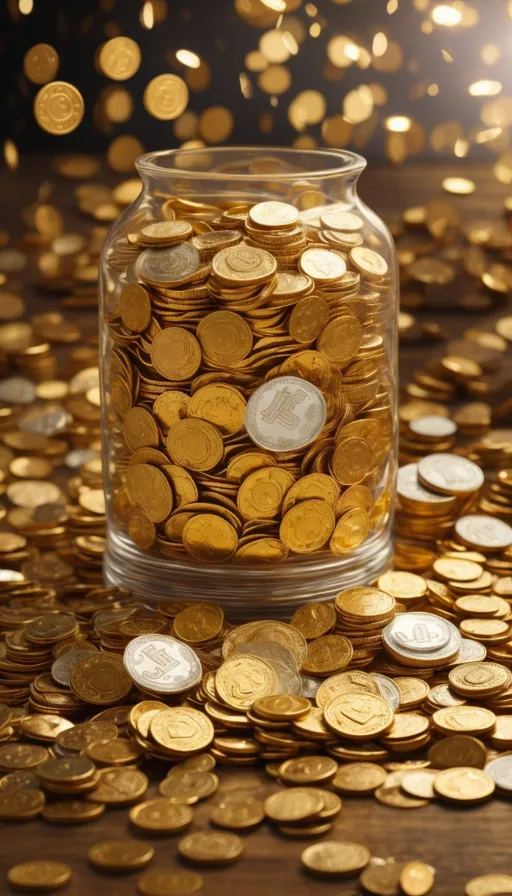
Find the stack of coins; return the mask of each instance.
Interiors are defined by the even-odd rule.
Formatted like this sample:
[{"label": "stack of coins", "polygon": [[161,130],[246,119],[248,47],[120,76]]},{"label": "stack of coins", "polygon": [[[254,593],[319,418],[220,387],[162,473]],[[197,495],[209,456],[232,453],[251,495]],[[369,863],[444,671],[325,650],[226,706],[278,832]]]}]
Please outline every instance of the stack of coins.
[{"label": "stack of coins", "polygon": [[378,589],[363,586],[349,589],[336,596],[335,605],[337,619],[336,630],[347,637],[353,648],[353,653],[350,664],[352,668],[364,667],[370,664],[380,649],[382,641],[382,631],[396,612],[396,603],[394,597]]},{"label": "stack of coins", "polygon": [[345,556],[386,523],[391,499],[391,478],[387,471],[392,442],[392,418],[383,334],[383,307],[392,285],[386,260],[365,244],[363,218],[334,204],[304,223],[295,205],[275,201],[224,208],[194,202],[193,218],[187,201],[168,199],[163,206],[164,219],[128,235],[131,256],[125,258],[124,237],[111,250],[113,266],[122,273],[107,300],[107,324],[111,339],[109,417],[114,522],[143,550],[155,549],[170,557],[189,557],[198,562],[275,561],[319,551]]}]

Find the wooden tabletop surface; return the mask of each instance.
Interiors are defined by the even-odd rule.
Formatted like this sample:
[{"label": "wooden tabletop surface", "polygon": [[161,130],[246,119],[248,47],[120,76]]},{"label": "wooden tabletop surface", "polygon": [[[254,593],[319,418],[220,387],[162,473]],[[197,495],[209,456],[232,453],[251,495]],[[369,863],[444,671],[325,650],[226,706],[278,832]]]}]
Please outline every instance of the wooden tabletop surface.
[{"label": "wooden tabletop surface", "polygon": [[[367,845],[373,856],[403,860],[420,859],[436,867],[435,896],[455,896],[464,892],[464,884],[473,876],[490,872],[512,872],[510,841],[511,807],[499,797],[477,808],[455,809],[435,803],[421,809],[403,810],[382,806],[372,798],[344,798],[342,810],[327,838],[357,841]],[[142,834],[130,828],[127,809],[107,810],[103,817],[84,826],[60,827],[39,820],[17,825],[0,824],[0,894],[7,893],[4,874],[13,863],[39,858],[68,861],[73,871],[72,881],[63,892],[72,896],[130,896],[137,893],[136,881],[140,872],[111,876],[99,873],[87,864],[86,852],[97,841],[130,836],[143,839]],[[266,824],[245,836],[246,854],[233,866],[203,871],[205,896],[286,896],[341,896],[357,892],[357,880],[331,881],[316,880],[301,872],[300,854],[311,841],[290,840],[277,836]],[[377,166],[362,175],[360,193],[370,206],[383,215],[442,196],[441,179],[449,174],[464,174],[474,179],[478,189],[473,196],[452,200],[473,217],[499,216],[507,189],[494,181],[490,167],[458,166],[421,165],[397,170]],[[20,173],[0,175],[0,226],[16,238],[22,231],[19,211],[35,200],[38,187],[44,179],[55,180],[54,202],[64,211],[67,230],[84,229],[88,224],[76,214],[72,182],[53,176],[48,160],[23,160]],[[234,790],[268,794],[277,786],[264,772],[254,769],[220,769],[220,791]],[[452,337],[474,323],[489,327],[494,315],[434,310],[419,313],[419,320],[437,321]],[[152,839],[156,852],[151,868],[178,868],[177,843],[180,835]],[[401,348],[402,380],[427,359],[434,346],[415,344]],[[28,284],[23,293],[32,312],[59,308],[57,299],[36,293]],[[70,312],[69,317],[81,326],[86,337],[94,336],[97,324],[93,312]],[[197,805],[191,830],[206,830],[212,801]],[[155,763],[150,769],[152,784],[148,796],[157,795],[156,785],[167,769]]]}]

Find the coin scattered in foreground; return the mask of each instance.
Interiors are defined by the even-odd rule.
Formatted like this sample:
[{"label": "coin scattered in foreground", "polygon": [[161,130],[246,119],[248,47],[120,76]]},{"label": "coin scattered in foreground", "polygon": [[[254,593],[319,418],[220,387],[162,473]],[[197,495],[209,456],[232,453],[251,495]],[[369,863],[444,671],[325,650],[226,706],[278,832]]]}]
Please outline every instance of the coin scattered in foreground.
[{"label": "coin scattered in foreground", "polygon": [[54,861],[37,860],[15,865],[8,870],[7,877],[10,884],[17,889],[21,889],[33,892],[45,892],[65,886],[70,880],[72,875],[71,868],[66,864]]},{"label": "coin scattered in foreground", "polygon": [[163,869],[159,870],[155,869],[144,873],[138,880],[137,884],[138,890],[142,896],[165,896],[170,893],[170,896],[188,896],[201,890],[203,882],[202,877],[196,872],[185,870],[176,871]]},{"label": "coin scattered in foreground", "polygon": [[310,872],[321,877],[342,877],[354,874],[362,870],[370,860],[370,851],[364,846],[358,843],[346,842],[323,841],[312,845],[303,851],[301,858],[303,866]]},{"label": "coin scattered in foreground", "polygon": [[151,845],[132,839],[102,841],[92,846],[88,851],[89,861],[97,868],[111,872],[124,873],[144,867],[152,860],[155,850]]},{"label": "coin scattered in foreground", "polygon": [[192,863],[203,865],[209,865],[230,864],[238,859],[244,851],[244,843],[236,834],[228,832],[200,832],[186,835],[178,844],[178,850],[182,858]]}]

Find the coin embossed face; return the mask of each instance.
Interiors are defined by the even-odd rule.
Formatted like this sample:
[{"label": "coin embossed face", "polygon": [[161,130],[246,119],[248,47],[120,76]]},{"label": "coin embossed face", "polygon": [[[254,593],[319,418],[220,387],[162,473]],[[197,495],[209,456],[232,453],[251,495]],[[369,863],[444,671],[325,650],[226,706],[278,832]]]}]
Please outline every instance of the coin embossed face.
[{"label": "coin embossed face", "polygon": [[202,672],[200,660],[189,646],[167,635],[142,635],[129,643],[125,650],[123,659],[126,670],[136,684],[158,693],[179,693],[192,687],[200,680]]},{"label": "coin embossed face", "polygon": [[321,430],[326,418],[326,406],[321,391],[311,383],[294,376],[287,376],[271,380],[255,391],[248,402],[245,419],[245,426],[252,440],[259,446],[272,451],[288,451],[303,447],[315,439]]}]

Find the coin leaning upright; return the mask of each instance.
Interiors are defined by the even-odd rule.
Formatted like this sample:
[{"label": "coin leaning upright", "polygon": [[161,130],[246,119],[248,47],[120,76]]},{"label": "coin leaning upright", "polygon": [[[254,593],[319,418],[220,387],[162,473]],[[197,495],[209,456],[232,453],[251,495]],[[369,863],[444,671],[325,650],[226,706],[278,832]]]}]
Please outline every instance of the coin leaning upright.
[{"label": "coin leaning upright", "polygon": [[125,668],[134,683],[144,689],[161,694],[176,694],[184,692],[201,681],[202,671],[201,663],[195,652],[185,644],[170,636],[164,635],[142,635],[131,641],[126,647],[123,658]]}]

